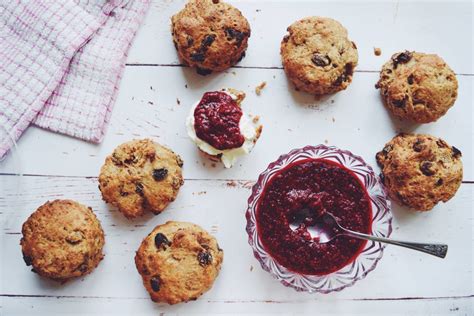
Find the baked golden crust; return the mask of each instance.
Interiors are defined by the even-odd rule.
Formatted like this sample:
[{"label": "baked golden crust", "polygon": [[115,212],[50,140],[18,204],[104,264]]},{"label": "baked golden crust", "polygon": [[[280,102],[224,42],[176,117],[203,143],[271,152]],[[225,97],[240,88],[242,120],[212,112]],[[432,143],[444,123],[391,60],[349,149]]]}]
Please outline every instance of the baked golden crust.
[{"label": "baked golden crust", "polygon": [[150,139],[141,139],[124,143],[117,147],[111,155],[107,157],[99,175],[99,188],[105,201],[114,205],[129,219],[144,215],[147,211],[157,214],[163,211],[170,202],[174,201],[180,188],[184,182],[181,168],[183,164],[181,158],[169,149],[154,142]]},{"label": "baked golden crust", "polygon": [[103,230],[97,218],[90,208],[71,200],[54,200],[39,207],[27,220],[23,225],[21,244],[25,264],[33,266],[33,271],[45,277],[62,282],[90,273],[99,263],[103,258],[102,250],[105,242]]},{"label": "baked golden crust", "polygon": [[437,55],[406,51],[392,55],[391,59],[382,67],[379,80],[376,87],[380,89],[383,100],[386,107],[395,117],[419,123],[427,123],[435,121],[445,114],[454,103],[457,97],[457,91],[458,85],[456,77],[454,73],[446,63]]},{"label": "baked golden crust", "polygon": [[217,240],[200,227],[191,223],[170,221],[162,225],[157,226],[144,240],[136,253],[135,261],[138,272],[142,277],[144,286],[149,293],[152,300],[156,302],[164,302],[172,304],[194,300],[211,288],[215,279],[218,275],[223,259],[223,250],[219,248]]},{"label": "baked golden crust", "polygon": [[283,66],[288,77],[293,83],[297,89],[316,95],[321,95],[333,93],[346,89],[352,80],[353,73],[358,61],[358,57],[356,45],[348,39],[347,30],[338,22],[332,19],[323,17],[308,17],[293,23],[287,28],[289,34],[284,37],[281,43],[281,54]]},{"label": "baked golden crust", "polygon": [[244,57],[251,31],[250,26],[247,20],[240,11],[231,5],[221,1],[203,0],[191,0],[184,6],[186,7],[171,18],[173,40],[180,58],[182,62],[192,67],[197,67],[200,74],[207,74],[213,71],[222,71],[234,65]]},{"label": "baked golden crust", "polygon": [[391,198],[401,204],[420,211],[429,211],[440,201],[446,202],[453,197],[460,186],[462,181],[463,169],[461,158],[461,152],[456,148],[449,145],[443,140],[429,135],[417,134],[400,134],[387,143],[382,151],[378,152],[376,156],[377,162],[382,170],[381,176]]}]

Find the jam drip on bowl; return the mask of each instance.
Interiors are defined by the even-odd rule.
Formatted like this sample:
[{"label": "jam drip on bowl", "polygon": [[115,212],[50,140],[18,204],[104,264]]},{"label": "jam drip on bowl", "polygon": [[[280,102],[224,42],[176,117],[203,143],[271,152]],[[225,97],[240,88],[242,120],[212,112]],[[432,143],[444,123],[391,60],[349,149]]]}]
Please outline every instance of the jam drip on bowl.
[{"label": "jam drip on bowl", "polygon": [[[340,236],[327,243],[318,243],[318,239],[312,239],[306,228],[312,225],[317,218],[325,212],[331,212],[343,227],[363,233],[371,233],[372,217],[371,205],[367,192],[355,174],[341,165],[325,159],[306,159],[292,163],[274,175],[267,184],[257,206],[256,220],[259,238],[265,249],[279,264],[296,273],[314,275],[325,275],[340,269],[353,261],[362,250],[365,245],[366,241]],[[297,216],[301,216],[302,210],[306,217],[300,227],[294,231],[290,228],[290,224]]]},{"label": "jam drip on bowl", "polygon": [[239,123],[243,113],[241,109],[236,102],[230,95],[224,92],[217,91],[215,92],[206,92],[200,102],[196,107],[194,113],[194,126],[197,137],[206,142],[217,149],[222,150],[237,148],[243,145],[245,139],[240,130]]}]

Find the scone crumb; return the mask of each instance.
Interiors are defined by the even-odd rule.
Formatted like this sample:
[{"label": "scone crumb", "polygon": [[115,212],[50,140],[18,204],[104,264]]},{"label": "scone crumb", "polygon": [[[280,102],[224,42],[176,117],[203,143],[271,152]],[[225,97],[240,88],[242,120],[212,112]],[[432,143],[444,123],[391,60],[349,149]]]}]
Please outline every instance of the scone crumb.
[{"label": "scone crumb", "polygon": [[261,91],[266,87],[267,83],[268,82],[264,81],[260,83],[255,89],[256,94],[259,96],[261,95]]},{"label": "scone crumb", "polygon": [[383,53],[382,52],[381,48],[375,47],[374,48],[374,54],[375,56],[379,56]]}]

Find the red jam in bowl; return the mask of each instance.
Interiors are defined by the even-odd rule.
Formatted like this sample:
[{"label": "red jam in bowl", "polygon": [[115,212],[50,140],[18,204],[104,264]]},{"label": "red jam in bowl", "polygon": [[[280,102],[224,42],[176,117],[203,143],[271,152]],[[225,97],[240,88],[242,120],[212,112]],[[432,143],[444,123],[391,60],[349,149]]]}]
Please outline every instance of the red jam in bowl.
[{"label": "red jam in bowl", "polygon": [[239,122],[243,114],[241,109],[236,102],[229,94],[219,91],[214,92],[206,92],[200,102],[195,109],[194,114],[194,126],[197,137],[206,142],[215,148],[221,150],[236,148],[241,147],[245,140],[240,131]]},{"label": "red jam in bowl", "polygon": [[[308,225],[324,212],[330,212],[337,218],[340,225],[354,231],[371,234],[372,212],[369,197],[363,185],[353,172],[339,164],[325,159],[314,159],[310,158],[292,163],[274,175],[265,186],[263,194],[258,203],[256,215],[258,235],[267,253],[273,257],[279,264],[296,273],[312,275],[325,275],[340,269],[353,261],[364,248],[366,241],[351,238],[344,236],[339,236],[327,243],[319,243],[311,238],[304,225]],[[312,210],[314,216],[307,217],[305,222],[294,232],[289,225],[302,209]]]}]

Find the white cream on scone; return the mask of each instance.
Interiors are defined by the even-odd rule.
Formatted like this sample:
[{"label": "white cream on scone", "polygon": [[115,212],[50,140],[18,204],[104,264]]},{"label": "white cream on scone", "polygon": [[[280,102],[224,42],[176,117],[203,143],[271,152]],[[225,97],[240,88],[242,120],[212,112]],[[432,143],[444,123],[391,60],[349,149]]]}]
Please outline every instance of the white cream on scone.
[{"label": "white cream on scone", "polygon": [[[240,156],[243,156],[250,153],[254,146],[259,136],[260,125],[257,117],[243,113],[239,122],[240,133],[244,136],[244,142],[240,147],[236,148],[221,150],[214,147],[197,136],[194,126],[195,122],[194,117],[194,113],[195,109],[199,103],[199,100],[191,109],[187,118],[186,121],[187,132],[189,136],[203,152],[214,156],[221,155],[221,160],[226,168],[232,167]],[[232,99],[237,100],[237,96],[227,91],[222,91],[232,97]]]}]

